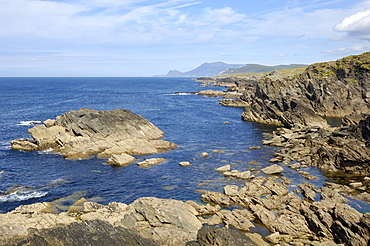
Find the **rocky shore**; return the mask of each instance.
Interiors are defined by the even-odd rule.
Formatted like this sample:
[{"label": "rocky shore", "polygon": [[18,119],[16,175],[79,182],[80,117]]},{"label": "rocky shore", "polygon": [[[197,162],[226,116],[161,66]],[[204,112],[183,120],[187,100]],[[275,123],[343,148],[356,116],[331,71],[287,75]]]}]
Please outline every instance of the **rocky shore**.
[{"label": "rocky shore", "polygon": [[[277,129],[264,144],[282,147],[269,162],[276,163],[264,168],[258,167],[242,172],[235,170],[229,165],[217,168],[214,172],[220,172],[227,178],[245,180],[244,186],[226,185],[223,192],[199,190],[201,199],[204,203],[147,197],[140,198],[129,204],[114,202],[104,205],[81,198],[64,212],[58,212],[55,202],[47,202],[21,206],[10,212],[0,215],[0,245],[185,245],[189,246],[208,245],[296,245],[311,246],[346,245],[361,246],[370,244],[370,213],[361,213],[346,203],[351,199],[369,202],[370,177],[364,177],[359,181],[343,185],[327,182],[322,187],[318,187],[312,182],[317,177],[299,169],[323,159],[329,163],[326,153],[331,153],[332,161],[331,167],[341,170],[349,165],[340,166],[340,157],[344,156],[341,150],[354,155],[366,157],[359,149],[366,151],[369,135],[369,116],[344,117],[342,128],[301,127]],[[90,115],[86,125],[76,123],[87,114],[91,113],[97,116],[104,114],[103,118],[113,119],[117,123],[117,114],[133,114],[124,110],[115,110],[114,115],[109,111],[101,113],[97,111],[83,109],[79,111],[71,111],[53,121],[47,120],[43,124],[30,129],[30,133],[34,140],[13,140],[13,145],[30,142],[36,145],[35,150],[54,146],[66,134],[74,133],[68,138],[87,139],[88,131],[91,139],[95,139],[96,130],[86,130],[92,128],[92,121],[97,119]],[[164,134],[140,117],[134,115],[129,126],[148,132],[140,135],[149,135],[155,138]],[[301,182],[296,186],[282,174],[287,167],[297,171],[297,175],[301,175]],[[368,164],[355,161],[356,165],[352,165],[348,172],[360,171],[364,174],[368,174]],[[137,165],[151,165],[164,160],[149,159]],[[54,128],[58,129],[50,142],[50,134],[36,134],[44,131],[51,132]],[[265,228],[269,231],[262,236],[256,228]],[[72,119],[69,124],[61,123],[61,119]],[[62,146],[54,149],[68,154]],[[109,129],[117,129],[112,124],[108,121]],[[131,137],[139,134],[130,131]],[[335,148],[334,143],[343,144]],[[125,122],[125,130],[130,129]],[[205,158],[209,153],[201,153]],[[249,149],[258,149],[257,145]],[[119,123],[117,128],[121,127],[123,123]],[[112,131],[116,137],[117,130]],[[144,125],[140,127],[140,119]],[[139,118],[138,125],[134,123]],[[107,148],[100,153],[106,153]]]},{"label": "rocky shore", "polygon": [[[245,107],[241,117],[245,120],[280,126],[284,127],[275,132],[271,140],[264,142],[267,144],[284,148],[277,155],[276,162],[282,161],[287,162],[296,161],[331,172],[345,172],[363,176],[369,176],[370,161],[369,150],[370,145],[369,138],[370,90],[370,52],[359,55],[346,57],[332,62],[319,63],[310,65],[304,72],[291,76],[284,76],[278,72],[237,77],[226,77],[202,78],[197,80],[207,86],[224,86],[229,88],[223,92],[231,95],[239,93],[243,95],[233,98],[223,95],[224,99],[220,99],[220,104],[226,106]],[[343,122],[340,128],[330,127],[324,117],[343,117]]]},{"label": "rocky shore", "polygon": [[[205,90],[196,94],[221,97],[220,105],[244,107],[242,119],[281,126],[262,143],[280,148],[271,160],[271,167],[253,167],[249,171],[239,172],[228,165],[217,168],[214,172],[219,172],[230,179],[244,180],[243,186],[225,185],[223,192],[199,190],[202,202],[186,201],[148,197],[139,198],[130,204],[114,202],[104,205],[82,199],[75,202],[66,212],[56,213],[53,202],[47,202],[21,206],[10,212],[0,215],[0,245],[185,245],[189,246],[212,245],[227,245],[332,246],[336,245],[361,246],[370,245],[370,212],[361,213],[349,204],[350,200],[357,200],[370,204],[370,151],[370,83],[370,52],[359,56],[351,56],[334,62],[315,64],[308,67],[304,73],[295,76],[285,77],[275,72],[267,74],[242,78],[201,78],[204,85],[215,85],[229,87],[224,91]],[[29,130],[32,140],[12,140],[12,149],[33,150],[52,149],[70,159],[86,158],[92,155],[108,159],[107,163],[124,164],[135,161],[131,155],[154,153],[174,148],[174,144],[159,139],[164,134],[147,120],[126,110],[100,111],[83,109],[68,112],[54,120],[49,120]],[[326,182],[321,188],[315,185],[315,176],[302,170],[308,166],[314,166],[326,171],[356,175],[356,180],[349,180],[344,184]],[[323,116],[343,117],[342,127],[330,127]],[[301,178],[298,185],[283,175],[285,169],[293,170]],[[162,160],[146,160],[141,165],[150,165]]]},{"label": "rocky shore", "polygon": [[[21,206],[10,212],[0,215],[0,245],[151,245],[262,245],[312,245],[325,246],[341,244],[346,245],[361,246],[370,244],[370,213],[362,214],[346,203],[350,197],[370,201],[369,193],[361,191],[361,187],[370,187],[369,178],[360,186],[349,186],[326,182],[323,187],[317,187],[307,179],[297,186],[291,185],[292,181],[278,174],[243,177],[236,175],[231,176],[246,180],[245,185],[241,187],[230,185],[224,186],[224,193],[201,190],[201,198],[205,203],[201,204],[193,201],[182,201],[149,197],[139,198],[131,204],[112,202],[107,205],[87,201],[83,198],[75,202],[66,212],[56,213],[53,202],[47,202]],[[249,232],[259,226],[265,226],[269,232],[264,238],[258,233]],[[226,166],[217,170],[227,176],[238,171]]]}]

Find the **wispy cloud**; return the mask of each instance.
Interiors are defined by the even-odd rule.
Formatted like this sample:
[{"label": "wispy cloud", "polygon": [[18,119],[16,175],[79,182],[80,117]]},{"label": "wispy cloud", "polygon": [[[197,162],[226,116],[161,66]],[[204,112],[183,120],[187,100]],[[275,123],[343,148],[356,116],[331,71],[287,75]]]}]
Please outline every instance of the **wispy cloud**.
[{"label": "wispy cloud", "polygon": [[[236,4],[232,1],[223,4],[198,0],[24,0],[0,0],[0,51],[15,52],[13,56],[8,53],[0,61],[5,68],[7,63],[15,65],[24,62],[25,66],[34,66],[48,61],[52,64],[61,64],[68,61],[82,63],[97,59],[100,62],[105,59],[111,62],[122,57],[157,60],[162,57],[166,59],[197,57],[201,59],[228,59],[232,63],[245,63],[244,57],[260,58],[263,64],[266,58],[270,64],[282,61],[306,63],[310,61],[291,61],[292,58],[310,56],[316,59],[323,54],[335,56],[339,53],[344,53],[369,48],[363,42],[370,40],[370,0],[351,3],[346,0],[300,0],[261,2],[246,4],[242,2]],[[246,8],[256,6],[259,11],[251,11]],[[26,64],[32,60],[33,64]],[[259,62],[254,60],[247,62]]]}]

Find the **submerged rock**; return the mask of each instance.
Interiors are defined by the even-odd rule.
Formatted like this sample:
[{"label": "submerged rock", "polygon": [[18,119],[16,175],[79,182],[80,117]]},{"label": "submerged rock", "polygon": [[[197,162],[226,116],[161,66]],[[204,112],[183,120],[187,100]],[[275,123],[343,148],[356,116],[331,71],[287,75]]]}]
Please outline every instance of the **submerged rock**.
[{"label": "submerged rock", "polygon": [[[114,155],[120,155],[124,153],[130,155],[143,155],[156,153],[175,148],[176,145],[167,141],[157,140],[163,137],[163,132],[147,120],[141,116],[124,109],[117,109],[109,111],[100,111],[88,109],[79,109],[81,110],[70,111],[58,117],[54,120],[46,120],[44,125],[38,125],[28,130],[33,140],[15,140],[11,141],[12,148],[21,150],[32,151],[37,151],[51,149],[55,152],[60,152],[65,158],[72,159],[86,158],[96,154],[101,158],[110,157]],[[110,160],[115,164],[120,164],[120,161]]]}]

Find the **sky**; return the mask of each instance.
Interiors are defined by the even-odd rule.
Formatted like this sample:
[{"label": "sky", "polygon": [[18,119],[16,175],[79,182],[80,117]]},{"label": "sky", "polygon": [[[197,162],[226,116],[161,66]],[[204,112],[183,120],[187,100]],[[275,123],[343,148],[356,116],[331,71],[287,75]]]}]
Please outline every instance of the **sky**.
[{"label": "sky", "polygon": [[189,71],[206,62],[220,61],[231,64],[249,64],[276,65],[296,63],[305,64],[335,60],[350,55],[360,54],[370,50],[370,0],[287,0],[219,0],[215,1],[207,0],[0,0],[0,77],[36,77],[110,77],[149,76],[165,74],[170,70]]}]

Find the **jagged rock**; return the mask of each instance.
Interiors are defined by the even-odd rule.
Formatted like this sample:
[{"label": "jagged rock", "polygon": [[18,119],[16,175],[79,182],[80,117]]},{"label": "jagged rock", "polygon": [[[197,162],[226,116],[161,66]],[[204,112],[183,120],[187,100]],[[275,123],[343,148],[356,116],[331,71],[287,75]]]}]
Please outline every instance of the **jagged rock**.
[{"label": "jagged rock", "polygon": [[230,165],[226,165],[221,167],[220,167],[216,169],[215,170],[219,172],[226,172],[231,170],[231,166]]},{"label": "jagged rock", "polygon": [[315,176],[310,174],[310,173],[303,171],[302,171],[297,172],[303,176],[301,177],[303,177],[308,180],[313,180],[319,178]]},{"label": "jagged rock", "polygon": [[239,172],[236,177],[240,179],[248,180],[249,179],[253,177],[254,176],[252,176],[250,171],[246,171],[242,172]]},{"label": "jagged rock", "polygon": [[276,231],[277,231],[283,234],[287,234],[293,237],[305,237],[308,235],[312,235],[311,231],[308,227],[305,220],[304,216],[303,216],[299,214],[283,214],[273,221],[269,222],[268,227],[269,228],[273,228],[269,230]]},{"label": "jagged rock", "polygon": [[142,237],[125,228],[119,227],[115,227],[106,222],[98,220],[91,221],[87,221],[80,223],[73,223],[66,226],[51,228],[52,229],[33,230],[32,235],[22,238],[16,239],[7,243],[8,246],[15,245],[19,246],[23,245],[46,246],[68,246],[72,245],[87,246],[114,245],[136,246],[139,245],[156,246],[158,245],[153,240]]},{"label": "jagged rock", "polygon": [[283,184],[276,181],[271,180],[267,180],[264,184],[264,186],[270,190],[271,190],[272,193],[278,195],[278,196],[282,196],[287,195],[289,191],[287,186]]},{"label": "jagged rock", "polygon": [[235,228],[235,229],[239,229],[244,231],[248,231],[251,227],[255,227],[253,224],[250,220],[254,218],[254,216],[247,210],[235,210],[231,211],[227,210],[222,210],[216,213],[216,214],[222,221],[226,226],[227,227],[231,226]]},{"label": "jagged rock", "polygon": [[158,164],[166,160],[163,158],[149,158],[151,159],[147,159],[141,162],[138,162],[137,165],[141,167],[147,167],[153,165]]},{"label": "jagged rock", "polygon": [[117,155],[115,154],[110,157],[107,162],[107,164],[118,165],[127,165],[135,161],[136,159],[136,158],[127,154],[123,153],[119,155]]},{"label": "jagged rock", "polygon": [[310,200],[314,201],[316,197],[316,186],[312,184],[302,181],[302,184],[297,185],[301,188],[303,196]]},{"label": "jagged rock", "polygon": [[[330,237],[331,233],[330,231],[330,227],[332,222],[332,219],[329,227],[322,223],[321,220],[322,215],[319,214],[320,217],[317,216],[313,210],[309,207],[305,206],[301,206],[300,213],[304,216],[308,226],[310,230],[316,234],[317,235],[323,237]],[[330,215],[329,214],[325,215],[327,216],[331,219]]]},{"label": "jagged rock", "polygon": [[188,241],[196,238],[197,231],[201,228],[202,224],[197,218],[198,213],[194,207],[181,201],[170,199],[160,199],[152,197],[148,197],[144,198],[139,198],[130,205],[134,210],[130,213],[126,214],[118,225],[131,229],[136,233],[145,238],[151,238],[159,244],[162,245],[181,245]]},{"label": "jagged rock", "polygon": [[202,200],[215,204],[217,204],[223,206],[230,206],[232,202],[231,201],[229,197],[229,196],[226,195],[218,192],[214,192],[208,191],[206,192],[204,192],[201,197]]},{"label": "jagged rock", "polygon": [[283,172],[284,170],[284,168],[278,165],[274,164],[275,165],[272,165],[268,167],[261,169],[262,172],[266,174],[278,174]]},{"label": "jagged rock", "polygon": [[296,76],[286,77],[282,79],[276,79],[266,76],[259,79],[255,86],[254,94],[246,91],[241,98],[248,105],[245,109],[242,116],[246,120],[255,121],[263,123],[279,125],[290,127],[297,125],[327,127],[327,122],[318,116],[342,117],[354,113],[370,113],[370,107],[368,98],[369,94],[369,60],[370,52],[356,56],[345,57],[334,62],[319,63],[310,65],[304,72]]},{"label": "jagged rock", "polygon": [[245,194],[251,197],[259,197],[264,195],[271,194],[271,192],[269,189],[262,185],[266,180],[266,178],[259,176],[261,177],[258,177],[249,182],[246,182],[245,186],[243,187],[239,190],[239,194]]},{"label": "jagged rock", "polygon": [[200,205],[196,203],[193,201],[187,201],[186,203],[194,207],[197,211],[200,216],[209,215],[215,214],[216,213],[220,211],[221,211],[221,207],[218,205],[212,205],[208,203],[205,205]]},{"label": "jagged rock", "polygon": [[219,246],[257,246],[257,244],[250,239],[247,235],[238,230],[234,230],[230,229],[213,227],[209,226],[203,226],[199,231],[197,235],[197,241],[186,242],[186,246],[212,246],[210,245]]},{"label": "jagged rock", "polygon": [[228,185],[224,187],[224,191],[225,195],[230,196],[234,196],[238,194],[238,190],[239,190],[238,186],[234,185]]},{"label": "jagged rock", "polygon": [[115,154],[118,155],[125,153],[131,155],[140,155],[157,153],[169,149],[175,148],[176,145],[167,141],[157,140],[163,137],[163,132],[147,120],[142,117],[127,110],[121,109],[117,109],[109,111],[99,111],[88,109],[79,109],[81,110],[70,111],[60,116],[56,117],[56,120],[47,120],[44,125],[38,125],[28,130],[33,140],[15,140],[11,141],[12,149],[28,150],[26,151],[53,149],[54,152],[60,152],[65,158],[72,159],[86,158],[96,154],[102,158],[109,157]]},{"label": "jagged rock", "polygon": [[272,243],[277,244],[279,243],[281,237],[279,232],[276,232],[271,234],[267,236],[266,235],[266,240],[267,240]]},{"label": "jagged rock", "polygon": [[270,211],[261,205],[259,204],[254,205],[252,204],[249,206],[253,213],[267,228],[271,228],[270,226],[273,221],[277,219],[276,218],[275,214]]}]

